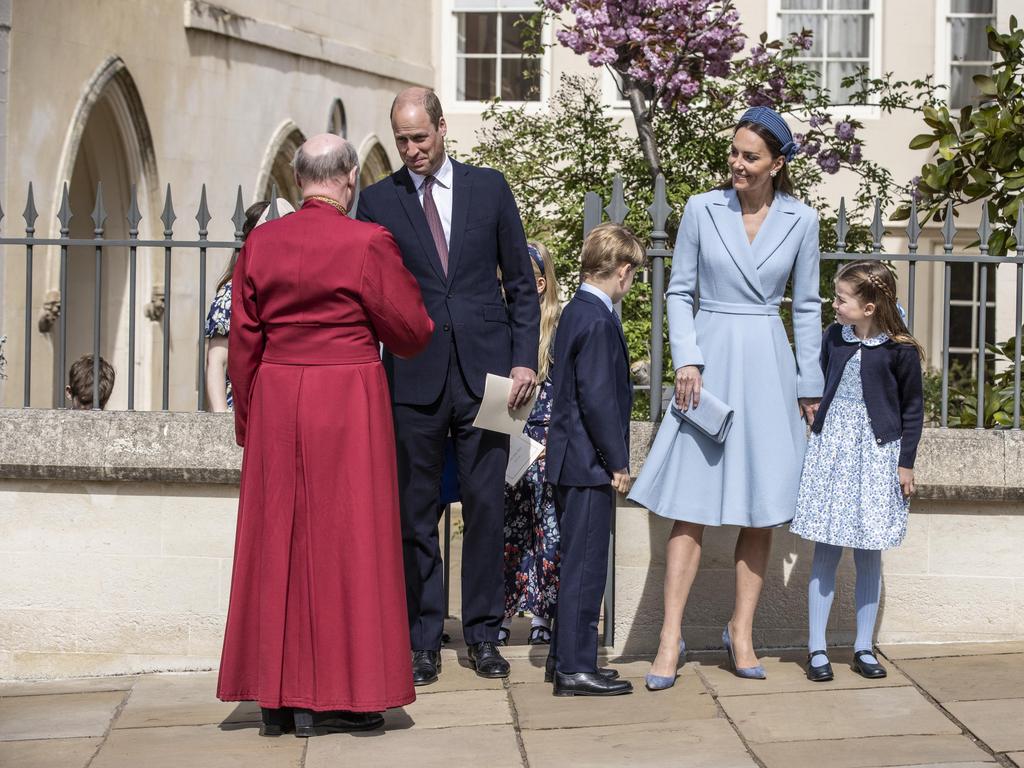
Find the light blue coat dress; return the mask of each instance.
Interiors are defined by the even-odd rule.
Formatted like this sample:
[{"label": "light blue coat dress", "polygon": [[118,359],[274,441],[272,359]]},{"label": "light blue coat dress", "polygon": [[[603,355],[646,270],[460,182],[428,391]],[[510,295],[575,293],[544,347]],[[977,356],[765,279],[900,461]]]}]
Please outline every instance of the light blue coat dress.
[{"label": "light blue coat dress", "polygon": [[[692,196],[686,205],[676,242],[667,297],[670,343],[674,367],[701,366],[704,387],[735,409],[734,423],[724,443],[719,445],[682,421],[673,406],[664,418],[629,498],[663,517],[715,526],[773,527],[793,519],[806,442],[806,426],[799,413],[797,397],[821,397],[824,383],[819,361],[821,334],[821,302],[819,294],[819,229],[817,212],[786,194],[777,194],[753,243],[747,240],[737,194],[731,188]],[[796,360],[778,312],[790,275],[793,280],[792,312]]]}]

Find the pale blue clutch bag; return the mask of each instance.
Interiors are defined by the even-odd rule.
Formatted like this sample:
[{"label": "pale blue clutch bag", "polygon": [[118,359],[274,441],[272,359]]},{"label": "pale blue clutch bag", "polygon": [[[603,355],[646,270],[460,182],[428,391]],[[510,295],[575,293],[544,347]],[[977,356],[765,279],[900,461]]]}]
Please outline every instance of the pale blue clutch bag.
[{"label": "pale blue clutch bag", "polygon": [[677,407],[674,396],[671,403],[671,412],[683,423],[688,423],[705,436],[718,443],[724,443],[732,425],[734,414],[734,410],[727,404],[715,396],[704,387],[700,394],[700,403],[698,407],[682,411]]}]

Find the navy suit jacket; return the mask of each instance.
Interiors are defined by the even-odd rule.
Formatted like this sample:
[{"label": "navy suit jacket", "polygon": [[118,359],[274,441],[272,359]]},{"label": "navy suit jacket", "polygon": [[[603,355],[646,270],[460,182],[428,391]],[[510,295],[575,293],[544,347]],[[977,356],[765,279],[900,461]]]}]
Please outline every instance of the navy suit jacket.
[{"label": "navy suit jacket", "polygon": [[449,248],[449,268],[445,275],[411,177],[405,167],[360,193],[356,218],[385,226],[395,238],[406,266],[420,286],[425,306],[436,327],[428,349],[411,359],[398,359],[385,350],[384,363],[389,375],[394,403],[426,406],[437,400],[448,374],[453,335],[460,366],[472,395],[482,397],[487,372],[506,376],[514,366],[538,369],[539,307],[534,276],[518,209],[506,180],[500,172],[453,161],[453,204]]},{"label": "navy suit jacket", "polygon": [[599,297],[579,290],[563,311],[559,321],[554,345],[552,377],[552,411],[546,446],[546,470],[548,482],[568,486],[596,486],[610,484],[612,471],[628,468],[630,418],[633,394],[630,381],[627,343],[620,325]]}]

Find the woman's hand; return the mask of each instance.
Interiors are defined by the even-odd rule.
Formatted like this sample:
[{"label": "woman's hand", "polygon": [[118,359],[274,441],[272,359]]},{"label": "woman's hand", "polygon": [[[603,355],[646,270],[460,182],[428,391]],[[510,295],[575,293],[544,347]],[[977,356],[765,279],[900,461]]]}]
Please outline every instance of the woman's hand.
[{"label": "woman's hand", "polygon": [[812,424],[817,413],[820,403],[821,398],[798,398],[798,406],[801,415],[808,425]]},{"label": "woman's hand", "polygon": [[914,480],[914,473],[912,468],[898,467],[898,476],[899,482],[904,498],[908,499],[916,492],[916,486]]},{"label": "woman's hand", "polygon": [[683,411],[687,411],[691,404],[695,408],[699,405],[702,386],[702,377],[700,369],[693,365],[686,365],[676,370],[675,389],[675,398],[677,407]]}]

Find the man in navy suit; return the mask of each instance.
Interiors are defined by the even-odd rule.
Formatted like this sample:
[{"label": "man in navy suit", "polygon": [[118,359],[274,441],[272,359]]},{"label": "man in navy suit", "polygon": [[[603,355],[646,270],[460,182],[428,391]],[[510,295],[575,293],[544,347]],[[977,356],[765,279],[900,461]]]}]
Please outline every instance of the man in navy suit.
[{"label": "man in navy suit", "polygon": [[555,499],[560,531],[560,585],[552,646],[554,694],[558,696],[604,696],[631,693],[631,683],[618,679],[616,671],[597,668],[598,621],[607,573],[610,528],[616,491],[625,494],[629,488],[629,432],[632,401],[627,343],[618,317],[612,307],[629,292],[636,269],[644,263],[645,251],[635,236],[624,226],[608,223],[595,228],[586,238],[581,255],[581,288],[562,312],[555,338],[551,421],[547,437],[546,460],[547,481],[555,485]]},{"label": "man in navy suit", "polygon": [[392,129],[405,167],[360,193],[357,218],[386,226],[398,243],[405,265],[417,280],[436,331],[426,351],[411,359],[400,359],[386,352],[384,360],[392,389],[407,596],[415,683],[422,686],[438,680],[444,614],[443,575],[437,531],[437,504],[447,434],[454,437],[463,503],[462,610],[464,637],[477,673],[485,677],[507,677],[510,667],[495,646],[504,610],[503,552],[504,476],[508,458],[508,436],[473,428],[488,372],[513,378],[509,407],[527,403],[537,384],[539,304],[523,226],[511,190],[500,172],[454,162],[445,152],[446,125],[439,100],[432,90],[411,87],[398,94],[391,109]]}]

